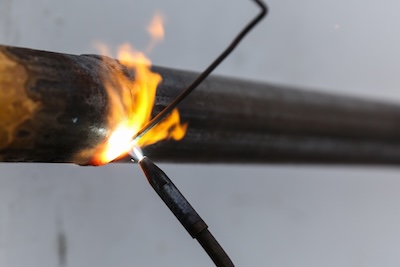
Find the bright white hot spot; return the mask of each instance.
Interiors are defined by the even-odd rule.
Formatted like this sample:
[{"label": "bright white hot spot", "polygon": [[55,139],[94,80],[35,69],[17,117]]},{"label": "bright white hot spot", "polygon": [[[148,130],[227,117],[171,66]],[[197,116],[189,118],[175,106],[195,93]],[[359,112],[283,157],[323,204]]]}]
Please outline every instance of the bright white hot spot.
[{"label": "bright white hot spot", "polygon": [[135,160],[140,161],[144,158],[144,157],[143,153],[139,147],[135,146],[134,145],[132,149],[131,149],[129,153]]}]

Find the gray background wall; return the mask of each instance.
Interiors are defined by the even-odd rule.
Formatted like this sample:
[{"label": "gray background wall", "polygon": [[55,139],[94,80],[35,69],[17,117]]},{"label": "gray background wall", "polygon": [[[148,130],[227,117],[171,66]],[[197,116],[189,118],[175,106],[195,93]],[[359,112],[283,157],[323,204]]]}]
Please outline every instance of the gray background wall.
[{"label": "gray background wall", "polygon": [[[162,168],[170,175],[203,217],[238,266],[364,266],[399,266],[400,226],[400,182],[398,168],[328,166],[241,166],[173,165],[161,164]],[[192,240],[149,187],[138,166],[117,164],[95,168],[70,165],[0,164],[0,266],[11,267],[40,266],[82,267],[169,266],[212,266],[211,262],[196,242]],[[399,20],[400,2],[364,0],[332,1],[318,0],[288,1],[268,0],[271,11],[269,16],[218,70],[219,74],[313,88],[324,91],[400,102],[400,39]],[[235,34],[257,11],[251,1],[241,0],[196,1],[92,0],[0,0],[0,44],[79,54],[96,52],[92,45],[93,41],[100,40],[114,47],[127,40],[140,50],[146,46],[148,37],[144,29],[155,11],[161,10],[167,19],[165,41],[150,55],[154,64],[200,71],[210,62]]]}]

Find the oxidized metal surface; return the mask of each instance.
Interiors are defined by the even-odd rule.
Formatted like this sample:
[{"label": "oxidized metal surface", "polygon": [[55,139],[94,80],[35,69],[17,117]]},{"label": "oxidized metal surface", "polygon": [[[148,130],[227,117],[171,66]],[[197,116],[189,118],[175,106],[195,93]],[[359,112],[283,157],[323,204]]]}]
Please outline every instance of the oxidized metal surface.
[{"label": "oxidized metal surface", "polygon": [[12,60],[4,53],[0,49],[0,83],[1,87],[0,94],[1,94],[0,101],[0,149],[4,149],[10,146],[14,139],[22,137],[28,134],[24,129],[20,129],[20,125],[25,121],[31,118],[38,106],[38,103],[29,98],[25,89],[25,85],[27,81],[28,77],[27,71],[25,70],[24,66]]},{"label": "oxidized metal surface", "polygon": [[1,73],[0,86],[0,97],[6,106],[7,110],[1,109],[1,116],[6,117],[11,116],[10,120],[14,121],[12,128],[6,127],[3,122],[0,131],[8,134],[7,143],[3,143],[0,150],[0,161],[29,162],[67,162],[84,163],[90,160],[91,155],[82,151],[92,148],[104,140],[106,133],[107,96],[98,74],[101,67],[101,59],[90,56],[80,56],[66,55],[19,48],[0,47],[0,66],[6,69]]}]

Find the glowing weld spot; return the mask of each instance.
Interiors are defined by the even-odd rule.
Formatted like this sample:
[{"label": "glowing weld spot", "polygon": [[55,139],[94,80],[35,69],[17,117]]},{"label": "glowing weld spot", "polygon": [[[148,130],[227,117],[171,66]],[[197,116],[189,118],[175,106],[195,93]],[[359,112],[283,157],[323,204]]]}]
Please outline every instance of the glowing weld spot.
[{"label": "glowing weld spot", "polygon": [[144,157],[144,156],[140,148],[136,146],[133,146],[132,150],[129,153],[131,156],[139,161],[141,161]]}]

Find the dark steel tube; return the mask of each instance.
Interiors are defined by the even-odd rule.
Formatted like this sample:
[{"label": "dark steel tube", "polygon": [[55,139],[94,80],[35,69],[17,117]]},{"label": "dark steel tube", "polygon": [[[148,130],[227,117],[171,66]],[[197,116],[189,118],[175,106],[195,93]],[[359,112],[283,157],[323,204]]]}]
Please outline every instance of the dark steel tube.
[{"label": "dark steel tube", "polygon": [[[396,105],[314,92],[306,90],[298,90],[288,87],[215,76],[209,78],[178,107],[183,120],[189,122],[188,131],[184,139],[178,142],[164,141],[144,149],[144,153],[157,161],[188,162],[264,163],[269,162],[320,163],[353,163],[396,164],[400,163],[400,106]],[[190,72],[154,67],[164,79],[158,90],[156,104],[154,109],[155,113],[163,109],[197,74]]]},{"label": "dark steel tube", "polygon": [[[229,163],[266,163],[270,162],[321,163],[400,164],[400,105],[390,104],[312,92],[307,90],[296,90],[288,87],[224,77],[213,76],[208,78],[186,99],[179,106],[182,121],[189,123],[187,135],[180,141],[163,141],[143,149],[144,153],[159,162]],[[102,78],[107,77],[107,81],[117,90],[119,86],[116,76],[122,74],[134,80],[133,72],[112,59],[85,55],[79,56],[4,46],[0,46],[0,162],[57,162],[90,163],[98,145],[104,141],[109,130],[107,122],[108,100]],[[163,80],[158,89],[153,114],[157,114],[197,77],[198,73],[155,67],[155,71],[161,74]]]},{"label": "dark steel tube", "polygon": [[81,153],[93,149],[105,140],[107,133],[107,120],[108,96],[101,77],[110,72],[111,83],[113,79],[113,68],[104,67],[101,58],[93,56],[79,56],[4,46],[0,46],[0,161],[9,162],[71,162],[83,164],[90,161],[93,156],[89,153]]}]

